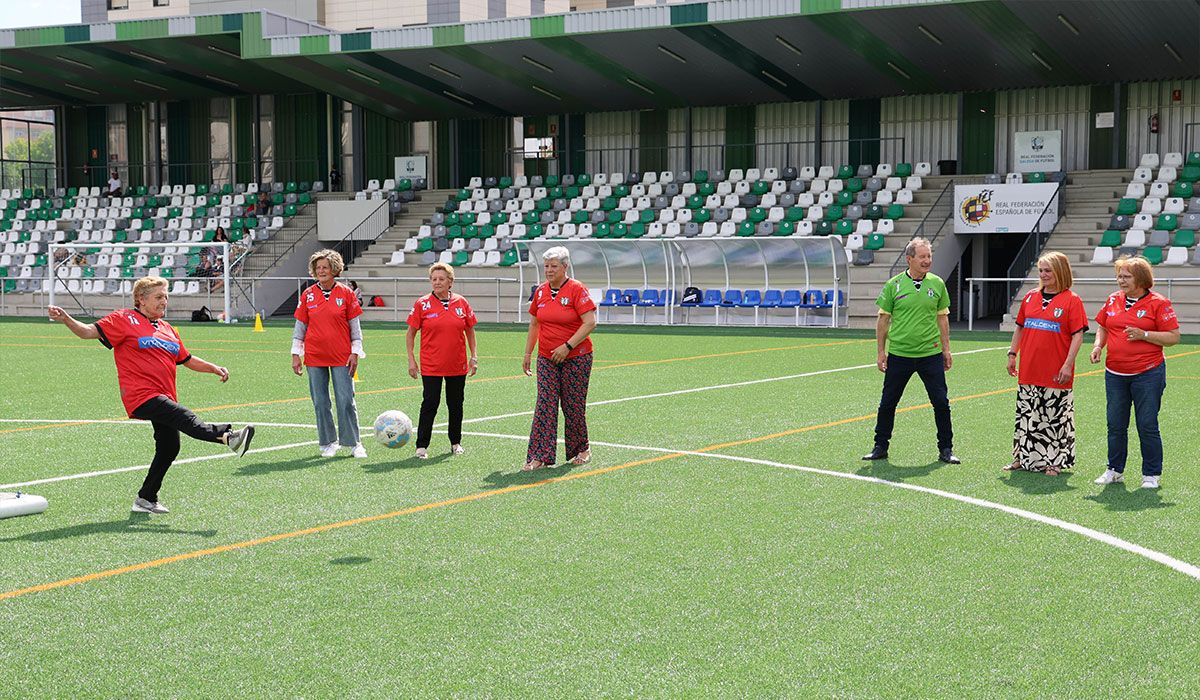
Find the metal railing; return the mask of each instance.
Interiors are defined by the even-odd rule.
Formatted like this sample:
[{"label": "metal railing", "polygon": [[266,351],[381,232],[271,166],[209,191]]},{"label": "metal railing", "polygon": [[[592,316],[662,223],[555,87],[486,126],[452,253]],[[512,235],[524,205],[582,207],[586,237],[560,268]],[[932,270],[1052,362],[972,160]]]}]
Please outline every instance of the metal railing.
[{"label": "metal railing", "polygon": [[[978,284],[997,283],[1016,284],[1019,291],[1025,284],[1039,282],[1039,278],[1023,277],[973,277],[964,279],[968,286],[968,330],[973,330],[973,322],[975,318],[975,288]],[[1154,280],[1156,290],[1160,289],[1162,285],[1166,284],[1166,295],[1168,299],[1173,299],[1174,288],[1177,283],[1200,283],[1200,277],[1158,277]],[[1116,290],[1116,280],[1112,277],[1076,277],[1072,280],[1076,283],[1085,282],[1110,282]],[[1011,308],[1012,300],[1010,300],[1007,308]]]},{"label": "metal railing", "polygon": [[[1062,208],[1061,195],[1066,180],[1058,183],[1054,193],[1039,217],[1031,232],[1027,236],[1015,256],[1007,271],[1007,276],[1011,278],[1018,274],[1023,274],[1027,273],[1040,254],[1046,242],[1056,228]],[[1008,284],[1008,304],[1010,304],[1021,287]],[[1049,226],[1049,230],[1044,230],[1046,215],[1053,209],[1055,213],[1054,223]]]},{"label": "metal railing", "polygon": [[[393,313],[393,320],[398,322],[406,318],[412,301],[415,297],[408,295],[401,296],[400,283],[420,283],[428,285],[430,279],[425,275],[419,276],[369,277],[371,284],[392,282],[391,306]],[[510,277],[473,277],[459,282],[489,282],[495,284],[494,304],[495,318],[497,322],[502,321],[502,300],[511,297],[511,293],[505,293],[501,286],[506,283],[514,284],[519,282],[518,278]],[[254,309],[258,308],[254,303],[255,299],[254,284],[259,282],[274,281],[295,281],[297,295],[301,294],[305,288],[316,282],[307,276],[264,276],[252,280],[249,297]],[[477,310],[482,309],[484,305],[477,301],[478,296],[473,294],[472,307]],[[372,291],[372,296],[381,296],[377,291]],[[367,308],[364,299],[364,308]]]},{"label": "metal railing", "polygon": [[267,159],[240,161],[229,159],[218,159],[196,162],[150,161],[139,163],[116,161],[101,164],[66,167],[54,165],[25,167],[21,169],[21,187],[62,188],[76,186],[93,186],[106,187],[112,172],[116,171],[124,189],[131,187],[169,184],[207,184],[220,186],[252,182],[283,182],[322,181],[328,185],[328,173],[322,172],[316,159]]},{"label": "metal railing", "polygon": [[[382,199],[377,207],[339,241],[330,247],[341,254],[346,265],[350,265],[356,257],[376,242],[388,229],[390,225],[390,200]],[[366,232],[374,230],[369,239],[358,238]]]},{"label": "metal railing", "polygon": [[[953,217],[954,207],[953,189],[956,181],[952,178],[943,189],[929,210],[914,231],[913,238],[924,237],[933,245]],[[889,271],[890,277],[898,274],[900,270],[907,267],[904,250],[901,250]]]}]

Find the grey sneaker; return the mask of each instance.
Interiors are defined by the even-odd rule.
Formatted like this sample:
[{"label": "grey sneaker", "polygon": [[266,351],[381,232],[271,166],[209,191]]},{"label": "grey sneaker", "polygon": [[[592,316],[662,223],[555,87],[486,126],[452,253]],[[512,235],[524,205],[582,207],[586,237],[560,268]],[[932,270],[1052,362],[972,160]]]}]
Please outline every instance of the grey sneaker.
[{"label": "grey sneaker", "polygon": [[464,455],[465,451],[461,444],[455,444],[451,446],[451,451],[452,455]]},{"label": "grey sneaker", "polygon": [[1101,476],[1094,480],[1094,484],[1101,485],[1106,485],[1124,482],[1123,473],[1111,469],[1107,469]]},{"label": "grey sneaker", "polygon": [[170,512],[168,508],[163,504],[159,502],[152,502],[138,496],[134,501],[130,512],[165,514]]},{"label": "grey sneaker", "polygon": [[1156,476],[1144,476],[1141,484],[1141,488],[1146,489],[1156,489],[1160,488],[1160,477]]},{"label": "grey sneaker", "polygon": [[228,439],[228,446],[233,452],[239,456],[244,455],[248,449],[254,435],[255,429],[253,425],[248,425],[238,431],[230,431]]}]

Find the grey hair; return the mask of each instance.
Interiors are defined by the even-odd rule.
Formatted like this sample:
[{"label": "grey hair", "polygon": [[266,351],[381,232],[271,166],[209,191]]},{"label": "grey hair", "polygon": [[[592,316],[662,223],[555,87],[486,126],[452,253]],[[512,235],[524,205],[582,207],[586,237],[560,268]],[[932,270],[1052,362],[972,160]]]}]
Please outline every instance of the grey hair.
[{"label": "grey hair", "polygon": [[556,260],[566,267],[570,267],[570,257],[569,250],[564,246],[556,246],[550,248],[544,252],[542,256],[543,260]]},{"label": "grey hair", "polygon": [[904,250],[905,257],[914,257],[918,247],[923,246],[928,247],[932,254],[933,248],[932,243],[927,239],[920,236],[909,241]]}]

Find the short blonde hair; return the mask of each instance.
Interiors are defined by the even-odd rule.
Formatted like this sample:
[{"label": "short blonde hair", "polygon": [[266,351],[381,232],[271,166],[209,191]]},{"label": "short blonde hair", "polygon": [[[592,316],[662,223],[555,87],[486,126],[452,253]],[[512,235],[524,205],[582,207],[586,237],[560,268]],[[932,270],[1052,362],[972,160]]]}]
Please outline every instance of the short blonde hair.
[{"label": "short blonde hair", "polygon": [[340,275],[344,269],[344,264],[342,256],[338,252],[331,249],[326,249],[315,252],[311,255],[309,260],[308,267],[311,277],[316,278],[316,266],[317,262],[323,259],[329,263],[333,276],[336,277]]},{"label": "short blonde hair", "polygon": [[1123,256],[1114,262],[1115,271],[1119,273],[1124,269],[1128,269],[1133,278],[1134,283],[1139,287],[1148,290],[1152,289],[1154,284],[1153,273],[1151,264],[1145,257],[1139,256],[1133,257],[1127,256]]},{"label": "short blonde hair", "polygon": [[1059,291],[1068,290],[1073,284],[1073,275],[1069,261],[1066,255],[1060,252],[1053,251],[1045,253],[1038,258],[1038,264],[1044,263],[1048,264],[1054,275],[1056,284]]},{"label": "short blonde hair", "polygon": [[158,276],[147,276],[137,280],[133,285],[132,292],[134,307],[137,310],[139,300],[151,293],[157,287],[168,288],[168,282],[165,278]]},{"label": "short blonde hair", "polygon": [[429,267],[428,273],[431,278],[433,272],[440,270],[446,273],[450,281],[453,282],[455,277],[453,267],[446,263],[440,262],[436,262]]}]

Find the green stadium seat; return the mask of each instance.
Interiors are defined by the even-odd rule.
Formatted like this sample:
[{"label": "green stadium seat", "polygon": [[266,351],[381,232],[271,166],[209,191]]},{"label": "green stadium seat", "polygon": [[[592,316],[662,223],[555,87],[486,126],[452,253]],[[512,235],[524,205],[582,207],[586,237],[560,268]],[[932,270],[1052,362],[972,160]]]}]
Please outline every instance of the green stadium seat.
[{"label": "green stadium seat", "polygon": [[873,251],[880,250],[885,246],[885,235],[877,233],[871,233],[866,239],[864,243],[864,249]]},{"label": "green stadium seat", "polygon": [[470,261],[470,253],[464,250],[462,250],[454,253],[451,260],[451,265],[455,267],[464,265]]},{"label": "green stadium seat", "polygon": [[544,182],[544,186],[548,188],[554,187],[559,185],[560,181],[557,175],[550,175],[545,177]]},{"label": "green stadium seat", "polygon": [[621,184],[613,187],[613,195],[618,198],[629,196],[630,192],[630,187],[626,184]]},{"label": "green stadium seat", "polygon": [[1162,263],[1163,259],[1163,251],[1161,247],[1157,246],[1148,246],[1142,250],[1141,255],[1147,259],[1152,265],[1157,265]]},{"label": "green stadium seat", "polygon": [[700,183],[697,189],[697,193],[705,197],[708,197],[716,192],[716,186],[710,182]]},{"label": "green stadium seat", "polygon": [[1137,214],[1139,209],[1138,200],[1133,198],[1123,198],[1119,200],[1116,214],[1131,216]]},{"label": "green stadium seat", "polygon": [[503,252],[499,265],[506,267],[516,264],[519,260],[519,254],[515,248],[511,248]]},{"label": "green stadium seat", "polygon": [[1197,181],[1200,181],[1200,166],[1188,165],[1182,169],[1179,175],[1179,181],[1191,183],[1194,185]]},{"label": "green stadium seat", "polygon": [[285,186],[285,192],[290,193],[296,193],[300,190],[297,182],[287,182]]},{"label": "green stadium seat", "polygon": [[900,204],[890,204],[887,209],[884,218],[896,220],[903,218],[904,214],[904,206]]},{"label": "green stadium seat", "polygon": [[767,218],[768,212],[764,209],[760,207],[754,207],[747,212],[747,217],[749,221],[756,224],[762,222]]},{"label": "green stadium seat", "polygon": [[432,237],[418,238],[417,252],[431,252],[434,246],[434,241]]},{"label": "green stadium seat", "polygon": [[592,181],[591,176],[587,173],[576,176],[575,180],[575,184],[581,187],[585,187],[590,185]]},{"label": "green stadium seat", "polygon": [[460,201],[465,201],[471,198],[471,189],[463,188],[457,191],[456,198]]},{"label": "green stadium seat", "polygon": [[480,239],[492,238],[495,234],[495,228],[490,224],[485,224],[485,225],[478,227],[478,235]]},{"label": "green stadium seat", "polygon": [[736,236],[753,236],[755,232],[756,228],[755,224],[747,219],[738,224],[736,232]]},{"label": "green stadium seat", "polygon": [[842,191],[838,192],[835,198],[835,202],[837,205],[845,207],[853,204],[855,199],[854,195],[850,190],[844,189]]},{"label": "green stadium seat", "polygon": [[479,238],[478,227],[474,225],[468,225],[462,228],[462,237],[466,239]]},{"label": "green stadium seat", "polygon": [[655,210],[648,209],[640,211],[638,219],[640,223],[648,224],[653,222],[657,219]]},{"label": "green stadium seat", "polygon": [[618,204],[618,200],[613,197],[608,197],[601,201],[601,209],[605,211],[611,211],[616,210]]},{"label": "green stadium seat", "polygon": [[831,221],[825,220],[821,220],[815,227],[814,234],[821,236],[828,236],[833,235],[833,225]]},{"label": "green stadium seat", "polygon": [[780,222],[777,227],[774,235],[779,236],[789,236],[795,234],[795,224],[793,221],[785,220]]},{"label": "green stadium seat", "polygon": [[640,238],[646,235],[647,229],[646,223],[638,222],[628,226],[628,231],[626,235],[627,238]]},{"label": "green stadium seat", "polygon": [[285,200],[283,193],[276,193],[271,197],[271,201],[273,205],[283,205]]},{"label": "green stadium seat", "polygon": [[244,220],[244,227],[252,229],[258,228],[258,217],[246,217]]},{"label": "green stadium seat", "polygon": [[844,237],[848,236],[854,232],[855,225],[850,220],[843,219],[836,222],[834,230],[834,234]]},{"label": "green stadium seat", "polygon": [[1104,231],[1100,240],[1099,247],[1120,247],[1122,240],[1121,231],[1109,229]]},{"label": "green stadium seat", "polygon": [[245,221],[243,217],[233,217],[230,224],[230,228],[236,230],[240,230],[245,228]]},{"label": "green stadium seat", "polygon": [[881,205],[876,204],[872,204],[864,211],[864,218],[875,220],[883,218],[885,211]]},{"label": "green stadium seat", "polygon": [[555,199],[564,198],[564,191],[562,187],[552,187],[547,189],[547,195],[551,200]]},{"label": "green stadium seat", "polygon": [[709,210],[701,208],[694,211],[692,220],[698,224],[702,224],[711,220],[711,213]]},{"label": "green stadium seat", "polygon": [[841,206],[834,204],[826,208],[824,215],[824,220],[832,222],[840,219],[843,217],[844,211]]},{"label": "green stadium seat", "polygon": [[298,211],[298,206],[295,204],[287,204],[285,207],[285,216],[289,217],[293,217],[297,215]]},{"label": "green stadium seat", "polygon": [[907,178],[913,174],[913,167],[911,163],[900,163],[895,166],[894,175],[901,178]]},{"label": "green stadium seat", "polygon": [[498,187],[501,189],[512,187],[513,181],[511,177],[505,176],[498,179]]},{"label": "green stadium seat", "polygon": [[840,166],[835,177],[838,179],[846,180],[854,177],[855,171],[853,167],[847,164]]},{"label": "green stadium seat", "polygon": [[629,237],[629,229],[627,225],[623,223],[613,223],[610,233],[611,238],[624,238]]},{"label": "green stadium seat", "polygon": [[1200,151],[1194,151],[1188,153],[1185,160],[1185,166],[1189,166],[1200,167]]},{"label": "green stadium seat", "polygon": [[602,222],[595,225],[593,229],[593,237],[598,238],[607,238],[611,237],[611,225],[606,222]]},{"label": "green stadium seat", "polygon": [[1172,196],[1186,199],[1190,199],[1194,194],[1194,186],[1192,182],[1186,182],[1179,180],[1174,183],[1172,190]]},{"label": "green stadium seat", "polygon": [[527,227],[527,231],[526,238],[538,238],[544,236],[544,227],[540,223],[536,223]]},{"label": "green stadium seat", "polygon": [[397,182],[396,191],[408,191],[412,189],[412,181],[407,178],[403,178]]},{"label": "green stadium seat", "polygon": [[460,223],[460,215],[456,212],[452,212],[445,215],[443,223],[447,226],[449,226]]},{"label": "green stadium seat", "polygon": [[699,184],[708,182],[709,174],[707,170],[695,170],[693,174],[692,182]]},{"label": "green stadium seat", "polygon": [[606,220],[609,223],[614,225],[623,221],[624,217],[624,213],[619,210],[615,209],[608,212]]},{"label": "green stadium seat", "polygon": [[463,227],[459,224],[455,224],[447,227],[447,232],[446,237],[450,239],[463,238]]},{"label": "green stadium seat", "polygon": [[845,179],[844,189],[852,193],[856,193],[862,191],[864,187],[863,181],[857,177],[852,177],[846,180]]},{"label": "green stadium seat", "polygon": [[299,205],[306,205],[312,203],[312,198],[310,192],[304,192],[299,195],[298,200]]},{"label": "green stadium seat", "polygon": [[[587,223],[589,220],[589,213],[584,210],[577,210],[572,215],[572,223],[577,225]],[[647,209],[653,217],[654,212]]]},{"label": "green stadium seat", "polygon": [[771,184],[761,180],[759,180],[754,182],[751,188],[751,193],[757,196],[761,196],[770,192]]},{"label": "green stadium seat", "polygon": [[575,185],[571,185],[564,188],[562,188],[563,196],[568,199],[573,199],[579,197],[581,194],[581,188]]},{"label": "green stadium seat", "polygon": [[536,201],[534,209],[539,212],[543,212],[551,210],[554,202],[548,197]]},{"label": "green stadium seat", "polygon": [[475,223],[477,219],[476,213],[472,212],[464,212],[460,214],[458,219],[460,224],[467,225],[471,225]]},{"label": "green stadium seat", "polygon": [[1173,241],[1173,245],[1177,247],[1191,248],[1196,245],[1196,230],[1180,229],[1175,232]]},{"label": "green stadium seat", "polygon": [[705,202],[705,198],[698,194],[694,194],[687,198],[687,207],[693,210],[703,208]]},{"label": "green stadium seat", "polygon": [[806,214],[805,210],[801,207],[795,206],[797,207],[791,207],[786,210],[784,220],[790,222],[796,222],[801,221],[805,218]]},{"label": "green stadium seat", "polygon": [[1044,172],[1032,172],[1027,175],[1025,179],[1025,183],[1043,183],[1047,180]]},{"label": "green stadium seat", "polygon": [[74,187],[70,187],[68,190],[68,197],[74,198],[78,196],[78,188]]},{"label": "green stadium seat", "polygon": [[1164,214],[1159,215],[1155,223],[1155,229],[1158,230],[1174,231],[1178,226],[1178,219],[1176,215],[1172,214]]}]

